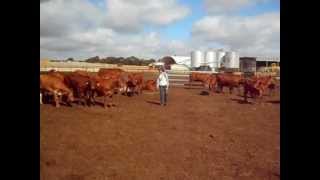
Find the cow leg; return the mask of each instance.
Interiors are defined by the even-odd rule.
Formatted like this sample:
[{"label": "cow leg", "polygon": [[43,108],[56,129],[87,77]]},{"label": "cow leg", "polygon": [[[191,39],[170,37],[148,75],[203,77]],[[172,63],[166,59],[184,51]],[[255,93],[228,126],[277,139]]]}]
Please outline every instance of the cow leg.
[{"label": "cow leg", "polygon": [[43,104],[42,97],[42,93],[40,91],[40,104]]},{"label": "cow leg", "polygon": [[104,104],[104,108],[106,109],[107,108],[106,103],[106,99],[107,95],[104,96],[104,102],[103,100]]},{"label": "cow leg", "polygon": [[67,96],[67,105],[70,107],[72,107],[72,103],[71,105],[72,101],[71,99],[70,101],[71,97],[70,99],[71,93],[68,93]]},{"label": "cow leg", "polygon": [[212,95],[214,94],[214,87],[213,89],[212,84],[209,84],[209,94]]},{"label": "cow leg", "polygon": [[272,96],[272,89],[269,89],[269,96]]},{"label": "cow leg", "polygon": [[244,87],[244,101],[247,102],[248,102],[247,97],[248,92],[248,88],[246,87]]},{"label": "cow leg", "polygon": [[113,102],[112,96],[113,95],[109,96],[110,102],[110,107],[116,106]]},{"label": "cow leg", "polygon": [[127,86],[126,85],[123,87],[122,94],[123,96],[123,94],[127,96]]},{"label": "cow leg", "polygon": [[125,89],[125,95],[128,96],[128,86],[126,86]]},{"label": "cow leg", "polygon": [[233,91],[233,87],[231,85],[229,88],[229,92],[231,95]]},{"label": "cow leg", "polygon": [[133,94],[138,95],[137,85],[136,87],[135,85],[134,89]]},{"label": "cow leg", "polygon": [[216,88],[216,92],[219,93],[221,93],[221,86],[218,84]]},{"label": "cow leg", "polygon": [[87,101],[86,97],[82,94],[80,94],[79,100],[81,105],[84,106],[86,105],[86,101]]},{"label": "cow leg", "polygon": [[269,88],[269,96],[273,96],[275,93],[275,89],[273,88]]},{"label": "cow leg", "polygon": [[238,91],[238,95],[241,95],[241,86],[238,86],[237,91]]},{"label": "cow leg", "polygon": [[259,97],[258,101],[259,99],[258,103],[261,104],[263,99],[262,100],[263,96],[263,90],[259,90]]},{"label": "cow leg", "polygon": [[223,94],[223,85],[220,85],[219,88],[219,92]]},{"label": "cow leg", "polygon": [[89,107],[93,104],[92,101],[92,91],[88,90],[87,90],[86,94],[87,104]]},{"label": "cow leg", "polygon": [[78,88],[76,88],[73,90],[77,93],[75,93],[77,101],[76,99],[77,102],[77,105],[81,105],[81,98],[80,93]]},{"label": "cow leg", "polygon": [[95,92],[93,92],[95,91],[91,92],[90,96],[90,100],[93,106],[94,104],[95,106]]},{"label": "cow leg", "polygon": [[60,107],[59,100],[59,98],[57,92],[54,92],[53,94],[55,103],[55,107]]}]

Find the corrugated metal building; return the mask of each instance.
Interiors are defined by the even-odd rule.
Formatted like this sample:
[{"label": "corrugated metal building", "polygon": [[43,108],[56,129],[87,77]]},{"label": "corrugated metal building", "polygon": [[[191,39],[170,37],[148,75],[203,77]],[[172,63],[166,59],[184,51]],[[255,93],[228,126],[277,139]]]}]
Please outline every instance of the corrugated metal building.
[{"label": "corrugated metal building", "polygon": [[265,57],[259,56],[257,57],[240,57],[240,71],[243,72],[253,72],[260,71],[264,69],[268,68],[272,66],[280,67],[280,57],[269,57],[263,56]]}]

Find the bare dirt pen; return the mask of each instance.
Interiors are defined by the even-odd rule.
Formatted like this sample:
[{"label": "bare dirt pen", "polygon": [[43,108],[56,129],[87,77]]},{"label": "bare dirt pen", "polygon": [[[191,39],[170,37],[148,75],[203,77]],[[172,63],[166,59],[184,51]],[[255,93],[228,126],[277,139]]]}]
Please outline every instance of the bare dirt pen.
[{"label": "bare dirt pen", "polygon": [[40,175],[42,180],[89,180],[93,179],[102,180],[112,179],[135,180],[155,180],[193,180],[254,179],[280,179],[280,96],[278,91],[274,97],[265,97],[262,104],[242,104],[242,99],[235,90],[233,95],[226,94],[201,95],[202,89],[169,88],[168,106],[163,107],[159,106],[159,94],[144,94],[140,96],[128,97],[119,95],[115,97],[114,102],[118,105],[113,108],[105,109],[99,106],[91,107],[76,106],[56,108],[48,104],[40,105],[40,139],[41,143],[40,164]]}]

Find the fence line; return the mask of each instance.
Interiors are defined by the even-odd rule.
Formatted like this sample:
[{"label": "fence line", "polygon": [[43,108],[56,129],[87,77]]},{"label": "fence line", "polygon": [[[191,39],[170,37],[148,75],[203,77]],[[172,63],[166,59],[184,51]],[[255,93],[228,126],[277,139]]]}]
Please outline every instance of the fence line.
[{"label": "fence line", "polygon": [[[100,68],[95,68],[89,67],[91,68],[85,67],[71,67],[73,68],[67,67],[40,67],[40,72],[47,72],[51,70],[54,70],[62,72],[72,72],[78,70],[82,70],[90,72],[98,72]],[[127,72],[158,72],[157,70],[153,70],[140,68],[120,68],[118,69],[122,69]]]}]

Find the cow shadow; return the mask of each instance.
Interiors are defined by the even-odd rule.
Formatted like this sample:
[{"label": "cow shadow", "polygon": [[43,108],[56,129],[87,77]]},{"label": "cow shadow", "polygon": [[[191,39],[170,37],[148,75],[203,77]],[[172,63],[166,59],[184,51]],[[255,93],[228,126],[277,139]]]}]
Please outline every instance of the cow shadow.
[{"label": "cow shadow", "polygon": [[150,104],[160,105],[160,103],[155,101],[145,101]]},{"label": "cow shadow", "polygon": [[202,91],[198,94],[204,96],[209,96],[211,94],[207,91]]},{"label": "cow shadow", "polygon": [[[47,105],[55,106],[55,104],[53,100],[52,99],[44,98],[43,97],[42,104]],[[60,101],[59,104],[60,106],[69,107],[73,107],[74,105],[74,104],[72,101],[69,105],[68,103],[64,101]]]},{"label": "cow shadow", "polygon": [[104,107],[104,103],[97,101],[94,102],[96,103],[92,106],[97,106]]},{"label": "cow shadow", "polygon": [[[97,105],[103,108],[104,108],[104,103],[96,101],[95,100],[95,104],[90,106],[91,107],[93,107]],[[113,107],[117,106],[116,105],[112,105],[108,104],[107,105],[108,108]]]},{"label": "cow shadow", "polygon": [[280,104],[280,100],[269,100],[271,101],[267,101],[267,103],[278,104]]},{"label": "cow shadow", "polygon": [[184,89],[203,89],[203,87],[184,87]]},{"label": "cow shadow", "polygon": [[[65,107],[73,107],[74,105],[74,103],[72,103],[68,104],[64,102],[60,102],[59,105]],[[55,103],[51,102],[44,102],[41,104],[45,105],[48,105],[55,106]]]},{"label": "cow shadow", "polygon": [[232,101],[235,101],[239,103],[240,104],[252,104],[254,103],[247,101],[242,100],[244,99],[237,99],[231,98]]}]

